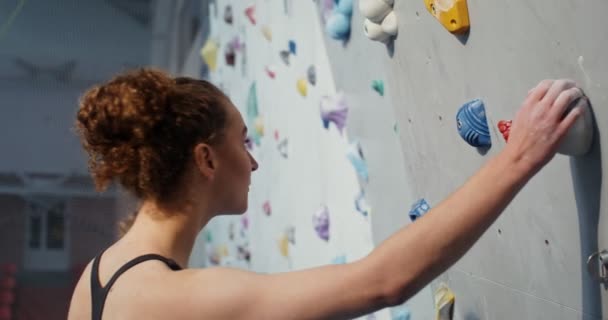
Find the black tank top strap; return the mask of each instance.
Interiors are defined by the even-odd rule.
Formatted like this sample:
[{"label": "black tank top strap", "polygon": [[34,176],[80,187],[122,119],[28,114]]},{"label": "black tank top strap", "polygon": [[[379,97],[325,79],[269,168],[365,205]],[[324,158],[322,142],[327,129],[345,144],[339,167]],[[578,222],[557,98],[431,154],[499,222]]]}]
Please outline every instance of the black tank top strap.
[{"label": "black tank top strap", "polygon": [[92,320],[101,320],[106,298],[112,286],[121,275],[129,269],[140,263],[150,260],[159,260],[165,263],[168,267],[174,271],[182,270],[182,267],[173,260],[157,254],[148,254],[136,257],[125,264],[113,275],[105,286],[102,286],[99,277],[99,266],[101,257],[105,251],[105,249],[94,259],[91,272],[91,286],[92,308]]}]

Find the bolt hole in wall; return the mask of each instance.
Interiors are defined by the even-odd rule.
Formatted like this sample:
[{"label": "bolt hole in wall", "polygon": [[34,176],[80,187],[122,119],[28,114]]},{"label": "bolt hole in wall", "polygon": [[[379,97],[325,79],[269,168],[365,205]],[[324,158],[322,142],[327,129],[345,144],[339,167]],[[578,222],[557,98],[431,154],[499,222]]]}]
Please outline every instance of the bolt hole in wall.
[{"label": "bolt hole in wall", "polygon": [[498,229],[498,234],[501,235],[502,234],[502,230],[500,229]]}]

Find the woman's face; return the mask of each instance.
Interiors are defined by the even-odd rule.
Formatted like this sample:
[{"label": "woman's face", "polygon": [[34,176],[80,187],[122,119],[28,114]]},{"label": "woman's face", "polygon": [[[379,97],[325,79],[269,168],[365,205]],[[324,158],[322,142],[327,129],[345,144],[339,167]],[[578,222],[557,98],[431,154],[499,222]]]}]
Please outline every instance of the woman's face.
[{"label": "woman's face", "polygon": [[240,113],[234,105],[228,101],[227,106],[227,121],[222,141],[214,148],[217,152],[218,162],[216,174],[214,178],[214,193],[219,201],[220,214],[240,214],[247,211],[248,193],[251,180],[251,173],[258,168],[258,164],[249,152],[246,146],[247,142],[247,128]]}]

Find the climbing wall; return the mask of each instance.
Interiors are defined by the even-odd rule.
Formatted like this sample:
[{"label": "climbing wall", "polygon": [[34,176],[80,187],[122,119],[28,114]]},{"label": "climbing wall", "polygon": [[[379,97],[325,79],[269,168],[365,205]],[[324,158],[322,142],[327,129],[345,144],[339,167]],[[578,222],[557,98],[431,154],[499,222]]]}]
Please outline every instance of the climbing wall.
[{"label": "climbing wall", "polygon": [[[245,3],[219,0],[211,4],[211,33],[201,51],[206,63],[195,71],[221,86],[241,111],[252,132],[251,150],[261,167],[253,176],[249,210],[244,216],[215,218],[201,235],[200,264],[237,266],[260,272],[281,272],[330,263],[343,263],[361,258],[396,230],[412,222],[409,213],[415,203],[418,215],[443,200],[487,161],[501,152],[506,143],[498,123],[512,118],[529,89],[545,78],[570,78],[576,80],[590,98],[597,125],[591,152],[581,158],[559,155],[530,182],[465,257],[401,307],[379,312],[368,318],[435,319],[433,293],[442,285],[447,285],[455,295],[454,319],[602,319],[602,310],[608,307],[608,295],[587,271],[587,257],[608,247],[608,238],[601,231],[608,227],[602,169],[601,146],[608,121],[605,112],[608,68],[601,59],[608,40],[601,23],[608,4],[598,0],[484,2],[480,0],[469,0],[465,11],[449,10],[465,1],[395,0],[389,18],[397,21],[398,36],[383,35],[376,26],[395,32],[380,19],[372,24],[359,9],[359,2],[373,3],[366,0],[354,1],[352,15],[344,14],[344,1],[259,0]],[[485,118],[477,116],[487,127],[486,138],[491,146],[476,149],[459,135],[456,115],[463,105],[476,99],[485,106]],[[446,11],[446,28],[431,14]],[[463,28],[465,12],[471,22],[468,32]],[[309,76],[311,65],[315,69],[313,79]],[[466,128],[469,119],[460,118]],[[343,36],[350,25],[350,36]]]}]

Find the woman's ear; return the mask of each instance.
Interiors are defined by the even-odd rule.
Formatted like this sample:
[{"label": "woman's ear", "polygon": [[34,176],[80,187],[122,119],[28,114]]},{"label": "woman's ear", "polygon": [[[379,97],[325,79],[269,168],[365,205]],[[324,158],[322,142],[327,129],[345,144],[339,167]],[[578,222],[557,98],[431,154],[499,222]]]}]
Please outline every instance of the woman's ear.
[{"label": "woman's ear", "polygon": [[198,143],[194,148],[193,152],[195,163],[198,170],[206,177],[210,179],[214,178],[215,171],[217,167],[217,160],[216,155],[211,146],[207,144],[203,143]]}]

